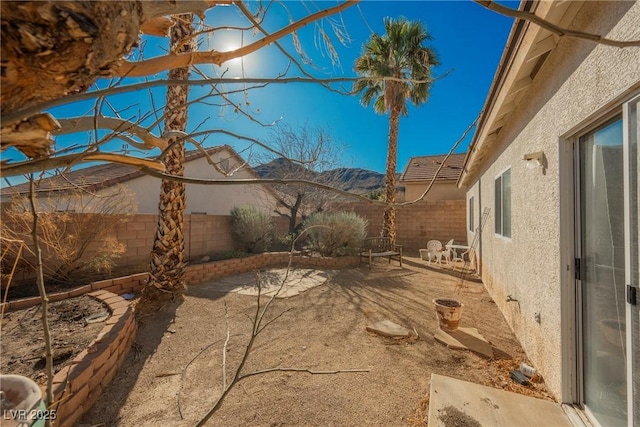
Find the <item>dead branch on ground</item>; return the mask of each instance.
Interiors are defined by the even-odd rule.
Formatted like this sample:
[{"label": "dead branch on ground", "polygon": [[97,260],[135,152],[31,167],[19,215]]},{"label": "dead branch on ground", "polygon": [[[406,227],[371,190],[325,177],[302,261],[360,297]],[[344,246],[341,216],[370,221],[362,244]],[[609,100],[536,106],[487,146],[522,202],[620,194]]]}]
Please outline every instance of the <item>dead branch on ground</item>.
[{"label": "dead branch on ground", "polygon": [[[252,325],[251,335],[238,366],[235,371],[231,380],[227,383],[226,360],[226,355],[230,334],[230,329],[227,309],[225,304],[226,334],[225,342],[222,351],[223,352],[222,359],[223,390],[213,406],[196,425],[196,427],[201,427],[210,419],[221,406],[226,397],[236,384],[245,379],[254,376],[274,372],[299,372],[308,373],[314,375],[322,375],[348,373],[356,373],[369,372],[369,369],[318,370],[303,368],[277,367],[260,370],[244,374],[242,372],[251,352],[256,339],[263,330],[289,310],[285,310],[277,315],[267,323],[263,324],[264,318],[271,305],[284,287],[287,281],[292,265],[294,249],[297,238],[291,244],[291,248],[289,252],[289,259],[283,280],[277,290],[270,298],[262,308],[260,301],[262,294],[262,284],[259,271],[256,274],[256,285],[258,289],[257,304],[253,318],[251,319]],[[209,348],[214,344],[211,344],[201,351],[196,357],[200,355],[205,349]],[[182,417],[180,404],[178,408]],[[180,397],[177,402],[180,403]]]}]

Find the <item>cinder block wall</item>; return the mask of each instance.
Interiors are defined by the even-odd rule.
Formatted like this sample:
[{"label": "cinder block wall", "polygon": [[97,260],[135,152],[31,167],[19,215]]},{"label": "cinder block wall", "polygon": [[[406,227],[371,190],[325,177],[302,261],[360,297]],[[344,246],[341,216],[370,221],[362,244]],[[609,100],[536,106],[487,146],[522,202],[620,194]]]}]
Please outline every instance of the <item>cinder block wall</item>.
[{"label": "cinder block wall", "polygon": [[[397,243],[403,245],[410,254],[421,248],[425,248],[428,240],[439,240],[445,243],[454,238],[456,244],[467,244],[466,221],[466,200],[440,200],[438,201],[428,201],[396,208]],[[360,203],[351,203],[339,204],[332,206],[331,210],[337,211],[341,210],[354,212],[368,220],[368,236],[378,236],[382,227],[382,222],[384,207],[379,205],[375,205],[362,202]]]},{"label": "cinder block wall", "polygon": [[[467,244],[465,200],[438,200],[397,208],[397,220],[398,244],[404,245],[407,256],[417,254],[417,249],[425,247],[428,240],[435,239],[444,243],[451,239],[460,244]],[[203,256],[234,250],[230,216],[226,215],[208,215],[190,214],[185,216],[185,254],[188,260],[196,260]],[[126,247],[125,253],[115,261],[121,269],[139,267],[143,270],[147,268],[157,222],[157,215],[149,214],[137,214],[127,216],[127,221],[117,225],[113,236]],[[368,220],[368,236],[379,236],[382,222],[383,206],[361,203],[334,204],[330,209],[334,211],[342,210],[355,212]],[[17,271],[12,282],[18,284],[33,280],[35,276],[33,272]],[[274,217],[276,233],[283,236],[288,228],[287,218]],[[87,251],[88,257],[95,253],[104,245],[103,240],[91,243]],[[25,241],[31,246],[30,236],[25,232]],[[43,257],[45,263],[50,255],[44,250]]]}]

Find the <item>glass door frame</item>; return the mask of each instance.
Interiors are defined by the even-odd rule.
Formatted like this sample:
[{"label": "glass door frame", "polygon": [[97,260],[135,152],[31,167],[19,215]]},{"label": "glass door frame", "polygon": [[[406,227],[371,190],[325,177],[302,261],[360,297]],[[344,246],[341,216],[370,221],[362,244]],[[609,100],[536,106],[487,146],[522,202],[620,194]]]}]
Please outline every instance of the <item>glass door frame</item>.
[{"label": "glass door frame", "polygon": [[[640,311],[638,307],[640,300],[638,289],[640,279],[633,276],[634,272],[633,265],[634,261],[633,256],[638,257],[638,252],[634,253],[632,242],[640,237],[633,234],[634,228],[631,221],[636,221],[635,228],[638,229],[638,186],[638,180],[640,166],[638,162],[638,137],[640,94],[636,95],[622,105],[623,129],[623,138],[624,214],[625,258],[625,285],[627,297],[631,287],[635,288],[635,304],[626,303],[627,347],[627,403],[628,425],[634,425],[634,421],[640,421],[639,408],[633,404],[639,399],[640,390],[634,391],[634,375],[640,375],[640,372],[634,372],[634,366],[638,365],[637,358],[640,358],[637,350],[640,349],[640,331],[636,329],[640,323],[640,318],[636,324],[633,316],[640,316]],[[636,131],[635,153],[631,149],[631,143],[634,136],[630,133]],[[636,193],[635,210],[632,197],[634,190]],[[636,251],[640,243],[636,241]],[[633,183],[634,173],[636,181]],[[635,335],[636,342],[632,341]],[[635,165],[635,171],[631,170]],[[635,155],[635,160],[631,156]]]},{"label": "glass door frame", "polygon": [[[640,93],[636,92],[630,96],[626,96],[624,102],[617,104],[617,108],[612,108],[584,127],[578,132],[573,133],[573,137],[569,138],[572,142],[573,172],[573,218],[574,242],[573,249],[574,259],[583,259],[581,238],[582,228],[580,207],[581,203],[581,165],[580,161],[581,155],[580,138],[612,120],[617,116],[621,116],[623,124],[624,226],[625,257],[625,286],[634,283],[638,286],[638,279],[632,280],[632,256],[630,244],[633,239],[638,237],[632,235],[631,223],[633,214],[631,200],[631,189],[630,181],[632,177],[630,169],[633,165],[630,156],[631,127],[630,125],[632,105],[636,106],[635,115],[637,121],[640,98]],[[575,275],[573,296],[575,325],[574,334],[575,345],[572,352],[575,356],[573,369],[575,386],[567,388],[573,391],[574,402],[578,404],[587,415],[590,422],[595,425],[599,424],[586,406],[584,393],[583,316],[582,284],[578,277],[578,265],[574,264],[573,271]],[[634,419],[634,411],[640,410],[634,406],[634,401],[639,398],[634,395],[633,384],[633,375],[640,372],[634,372],[633,368],[640,356],[634,351],[640,344],[636,343],[634,349],[633,335],[640,332],[633,330],[632,315],[639,315],[640,295],[640,289],[637,289],[636,303],[635,307],[625,301],[626,342],[627,412],[627,419],[628,425],[633,425]]]}]

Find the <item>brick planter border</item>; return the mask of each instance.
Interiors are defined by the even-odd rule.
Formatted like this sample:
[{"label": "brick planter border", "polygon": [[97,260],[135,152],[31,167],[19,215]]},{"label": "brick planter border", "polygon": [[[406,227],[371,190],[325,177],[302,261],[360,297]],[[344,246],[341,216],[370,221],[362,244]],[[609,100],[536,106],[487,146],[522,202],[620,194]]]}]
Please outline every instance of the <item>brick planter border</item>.
[{"label": "brick planter border", "polygon": [[[108,306],[111,316],[95,340],[68,365],[55,374],[53,382],[54,403],[51,409],[57,409],[56,427],[71,427],[96,401],[124,361],[137,333],[137,325],[134,315],[134,311],[130,304],[119,295],[142,291],[147,281],[148,273],[140,273],[128,276],[100,281],[66,291],[48,295],[49,301],[57,301],[87,294]],[[287,266],[290,258],[290,253],[275,252],[258,254],[244,258],[226,260],[190,265],[186,268],[187,283],[193,285],[269,266]],[[336,258],[296,256],[292,257],[292,266],[298,268],[342,269],[356,267],[359,263],[359,257],[355,256]],[[40,304],[40,297],[30,297],[9,302],[3,307],[6,312],[27,308]]]},{"label": "brick planter border", "polygon": [[[89,344],[88,348],[77,355],[70,364],[63,368],[54,376],[53,383],[54,404],[49,408],[56,410],[56,427],[72,427],[77,420],[92,406],[115,375],[118,369],[123,363],[137,332],[137,325],[133,313],[133,309],[128,302],[121,297],[111,292],[102,290],[89,293],[91,297],[105,304],[111,313],[104,326],[96,338]],[[46,395],[46,386],[43,390],[43,396]]]},{"label": "brick planter border", "polygon": [[[271,252],[254,255],[248,257],[209,262],[210,263],[188,265],[186,269],[187,284],[196,285],[203,282],[267,267],[286,266],[289,261],[289,252]],[[118,295],[141,292],[147,281],[148,273],[139,273],[127,276],[99,281],[67,291],[49,294],[48,297],[50,302],[62,300],[82,295],[94,291],[104,290]],[[360,257],[352,256],[335,258],[325,257],[312,257],[293,255],[292,266],[298,268],[344,269],[358,266]],[[13,311],[28,308],[40,304],[40,297],[30,297],[7,302],[4,306],[5,312]]]}]

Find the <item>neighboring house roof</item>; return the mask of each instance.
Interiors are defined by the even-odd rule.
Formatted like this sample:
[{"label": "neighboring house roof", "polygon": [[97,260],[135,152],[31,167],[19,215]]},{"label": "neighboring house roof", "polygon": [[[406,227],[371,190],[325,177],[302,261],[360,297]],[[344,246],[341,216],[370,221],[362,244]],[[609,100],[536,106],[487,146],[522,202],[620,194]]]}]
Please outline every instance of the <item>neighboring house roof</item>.
[{"label": "neighboring house roof", "polygon": [[[405,170],[400,178],[400,182],[419,181],[426,181],[430,183],[447,155],[436,155],[434,156],[420,156],[410,158]],[[453,181],[457,180],[462,170],[465,158],[465,154],[451,154],[447,160],[444,166],[440,171],[437,176],[436,182],[441,181]]]},{"label": "neighboring house roof", "polygon": [[[529,89],[533,81],[549,55],[558,44],[560,37],[537,25],[524,20],[515,20],[510,33],[476,128],[475,134],[467,152],[463,170],[458,181],[458,186],[463,187],[471,185],[482,169],[483,165],[499,142],[498,134]],[[537,16],[560,27],[568,28],[585,1],[539,1],[521,0],[519,9],[533,13]]]},{"label": "neighboring house roof", "polygon": [[[66,172],[42,179],[37,184],[36,193],[62,192],[81,188],[90,191],[95,191],[119,184],[146,175],[142,171],[132,166],[113,163],[106,163]],[[29,182],[0,189],[1,196],[10,196],[14,194],[25,194],[29,192]],[[205,149],[209,156],[225,150],[235,157],[237,163],[241,164],[245,161],[228,144]],[[190,150],[185,153],[185,162],[190,162],[205,156],[200,150]],[[253,174],[253,170],[247,166],[248,170]]]}]

